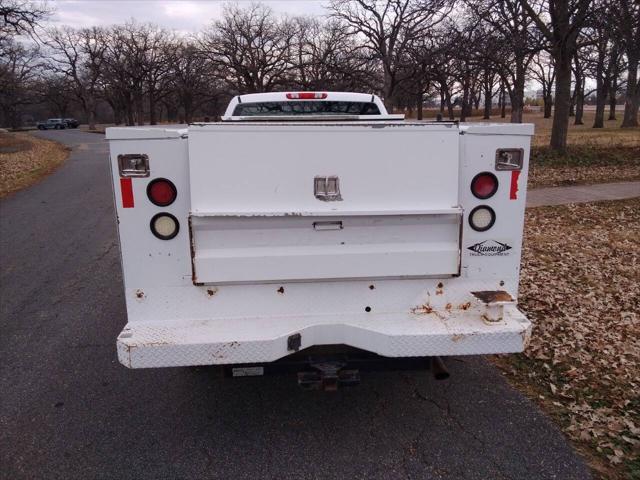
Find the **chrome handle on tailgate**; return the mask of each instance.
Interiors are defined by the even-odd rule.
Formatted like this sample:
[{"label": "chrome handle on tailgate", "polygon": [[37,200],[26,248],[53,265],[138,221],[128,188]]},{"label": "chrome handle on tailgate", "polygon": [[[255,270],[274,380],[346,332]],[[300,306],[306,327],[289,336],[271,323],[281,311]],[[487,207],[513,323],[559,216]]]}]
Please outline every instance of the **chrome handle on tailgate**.
[{"label": "chrome handle on tailgate", "polygon": [[342,199],[340,189],[339,177],[335,176],[316,176],[314,179],[314,196],[318,199],[324,201],[341,201]]},{"label": "chrome handle on tailgate", "polygon": [[339,230],[343,229],[343,225],[342,221],[322,221],[318,222],[314,222],[313,225],[314,230],[318,231],[335,230]]}]

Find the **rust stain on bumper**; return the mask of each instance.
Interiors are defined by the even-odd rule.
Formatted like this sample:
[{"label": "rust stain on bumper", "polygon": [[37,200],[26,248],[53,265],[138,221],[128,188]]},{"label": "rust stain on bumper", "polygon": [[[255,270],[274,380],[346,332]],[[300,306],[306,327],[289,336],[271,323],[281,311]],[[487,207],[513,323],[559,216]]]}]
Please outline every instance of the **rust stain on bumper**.
[{"label": "rust stain on bumper", "polygon": [[432,306],[427,303],[422,305],[421,305],[411,308],[410,312],[413,314],[418,315],[424,315],[429,314],[434,312],[434,310]]},{"label": "rust stain on bumper", "polygon": [[473,295],[482,302],[486,304],[494,303],[499,302],[513,302],[514,300],[512,296],[505,291],[496,290],[498,291],[481,291],[471,292],[472,296]]}]

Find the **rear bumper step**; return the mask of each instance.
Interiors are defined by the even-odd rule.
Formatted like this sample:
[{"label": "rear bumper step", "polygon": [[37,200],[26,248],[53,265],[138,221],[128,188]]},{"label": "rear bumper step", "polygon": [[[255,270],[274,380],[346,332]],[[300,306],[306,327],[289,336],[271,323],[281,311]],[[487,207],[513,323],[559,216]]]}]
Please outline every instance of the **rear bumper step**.
[{"label": "rear bumper step", "polygon": [[[118,356],[121,363],[130,368],[239,364],[272,362],[297,351],[316,345],[330,345],[343,344],[378,354],[385,357],[415,357],[509,353],[523,351],[529,341],[531,324],[514,304],[506,304],[499,320],[488,321],[484,312],[475,310],[448,312],[415,309],[407,313],[368,313],[347,315],[216,319],[212,320],[178,320],[170,322],[133,322],[128,324],[118,338]],[[296,343],[289,339],[296,335]]]}]

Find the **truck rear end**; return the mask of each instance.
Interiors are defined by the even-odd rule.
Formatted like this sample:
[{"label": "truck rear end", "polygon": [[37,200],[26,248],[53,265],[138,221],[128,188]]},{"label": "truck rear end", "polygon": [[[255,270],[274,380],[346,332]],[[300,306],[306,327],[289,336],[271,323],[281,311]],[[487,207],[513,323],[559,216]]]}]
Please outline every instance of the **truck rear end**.
[{"label": "truck rear end", "polygon": [[516,305],[522,239],[531,125],[482,124],[462,126],[452,122],[408,122],[386,115],[305,116],[303,122],[284,114],[276,119],[255,114],[250,122],[231,113],[225,122],[190,125],[188,129],[154,128],[108,128],[126,296],[128,323],[117,340],[119,361],[130,368],[200,365],[229,365],[240,375],[262,373],[265,365],[312,347],[353,348],[389,359],[516,352],[525,349],[531,325]]}]

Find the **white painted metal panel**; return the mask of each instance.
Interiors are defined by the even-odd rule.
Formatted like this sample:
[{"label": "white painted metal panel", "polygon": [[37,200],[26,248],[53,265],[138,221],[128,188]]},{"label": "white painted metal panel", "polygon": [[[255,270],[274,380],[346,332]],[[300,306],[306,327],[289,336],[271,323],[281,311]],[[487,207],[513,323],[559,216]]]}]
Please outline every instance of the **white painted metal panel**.
[{"label": "white painted metal panel", "polygon": [[371,216],[335,217],[192,217],[191,223],[194,252],[194,282],[201,283],[256,282],[291,280],[385,277],[448,276],[459,272],[459,238],[460,214],[442,215]]},{"label": "white painted metal panel", "polygon": [[[128,324],[117,342],[120,361],[131,368],[268,361],[287,355],[286,337],[300,331],[303,346],[342,343],[390,356],[478,354],[519,351],[526,345],[531,326],[513,304],[505,308],[504,322],[487,325],[478,309],[467,308],[472,290],[505,290],[516,298],[526,188],[530,125],[467,125],[463,126],[398,124],[382,128],[356,123],[349,125],[209,125],[189,127],[189,146],[182,130],[159,135],[147,128],[115,129],[109,134],[123,265]],[[236,221],[274,221],[269,233],[274,250],[335,248],[334,232],[275,227],[293,211],[304,216],[296,218],[306,222],[401,217],[413,218],[414,227],[400,230],[401,239],[388,235],[385,228],[371,229],[371,235],[353,235],[366,248],[375,249],[378,240],[388,249],[424,243],[436,248],[447,244],[449,229],[432,230],[422,239],[419,217],[453,216],[463,209],[461,276],[450,277],[438,273],[431,278],[343,278],[328,282],[305,281],[192,285],[188,219],[205,228],[194,235],[202,243],[195,256],[226,251],[236,255],[260,248],[259,234],[242,237]],[[150,155],[151,177],[133,179],[134,208],[123,208],[116,159],[119,154],[142,153]],[[496,148],[522,148],[526,151],[524,169],[516,180],[517,198],[509,198],[514,173],[494,170]],[[167,208],[156,207],[146,199],[146,186],[155,177],[171,178],[178,190],[178,199]],[[311,174],[340,175],[343,202],[319,202],[313,195]],[[149,219],[160,210],[177,216],[182,227],[177,237],[165,243],[149,232]],[[469,190],[471,179],[480,171],[493,171],[501,184],[494,198],[477,200]],[[468,225],[468,211],[481,204],[493,207],[497,217],[495,225],[487,232],[474,232]],[[482,241],[506,243],[512,248],[498,255],[477,255],[469,248]],[[197,145],[203,169],[189,175],[190,146]],[[302,154],[295,156],[288,149],[288,137],[305,138]],[[435,161],[437,155],[454,151],[455,172],[448,169],[449,163]],[[339,149],[324,146],[335,139],[353,152],[343,157]],[[202,203],[195,211],[189,189],[194,184],[200,191],[194,198]],[[357,146],[349,141],[351,127],[361,138]],[[332,171],[314,172],[321,165],[332,165]],[[391,189],[385,189],[384,177],[391,180]],[[242,171],[260,171],[243,178]],[[453,189],[447,186],[451,176],[455,178]],[[428,163],[422,171],[418,159]]]},{"label": "white painted metal panel", "polygon": [[362,314],[347,316],[291,316],[276,318],[223,319],[207,321],[159,322],[146,322],[128,325],[118,339],[118,355],[120,362],[131,368],[271,362],[292,353],[287,347],[287,337],[295,332],[301,335],[301,348],[325,344],[343,344],[367,350],[388,357],[409,357],[443,355],[462,355],[518,352],[523,350],[529,341],[531,324],[515,306],[506,307],[503,318],[494,324],[484,322],[480,313],[476,311],[459,313],[435,312],[431,314]]},{"label": "white painted metal panel", "polygon": [[[236,211],[245,212],[314,212],[420,210],[443,210],[458,205],[458,127],[453,124],[409,124],[385,122],[359,123],[297,123],[270,125],[246,123],[231,124],[227,123],[193,126],[189,132],[189,152],[192,214]],[[338,176],[342,201],[321,201],[314,196],[314,180],[315,176]]]}]

